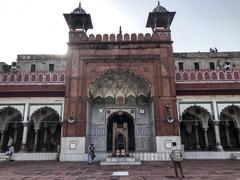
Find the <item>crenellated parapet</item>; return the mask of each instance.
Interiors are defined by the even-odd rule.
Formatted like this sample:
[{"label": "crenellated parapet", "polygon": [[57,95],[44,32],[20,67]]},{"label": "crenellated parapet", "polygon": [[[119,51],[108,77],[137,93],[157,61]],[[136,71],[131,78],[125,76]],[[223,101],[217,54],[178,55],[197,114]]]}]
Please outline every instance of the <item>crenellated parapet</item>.
[{"label": "crenellated parapet", "polygon": [[163,30],[160,32],[151,34],[149,33],[144,34],[142,33],[137,34],[133,33],[131,34],[125,33],[127,34],[103,34],[105,35],[98,34],[96,35],[92,34],[88,35],[85,34],[80,32],[72,31],[69,34],[69,42],[72,43],[92,43],[97,42],[95,43],[104,42],[110,42],[108,43],[121,42],[157,42],[164,41],[162,42],[171,41],[171,32],[168,30]]}]

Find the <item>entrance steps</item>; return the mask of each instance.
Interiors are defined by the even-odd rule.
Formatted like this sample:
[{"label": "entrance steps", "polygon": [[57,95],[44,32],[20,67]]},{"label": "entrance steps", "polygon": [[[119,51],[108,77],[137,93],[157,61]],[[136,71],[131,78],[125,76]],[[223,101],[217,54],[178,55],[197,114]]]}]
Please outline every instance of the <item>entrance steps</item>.
[{"label": "entrance steps", "polygon": [[100,164],[103,165],[141,165],[141,161],[139,160],[134,159],[136,158],[130,157],[107,157],[106,159],[101,161]]},{"label": "entrance steps", "polygon": [[240,160],[240,152],[236,152],[232,154],[232,158],[236,160]]},{"label": "entrance steps", "polygon": [[4,154],[0,154],[0,162],[7,161],[9,160],[9,156],[7,156]]}]

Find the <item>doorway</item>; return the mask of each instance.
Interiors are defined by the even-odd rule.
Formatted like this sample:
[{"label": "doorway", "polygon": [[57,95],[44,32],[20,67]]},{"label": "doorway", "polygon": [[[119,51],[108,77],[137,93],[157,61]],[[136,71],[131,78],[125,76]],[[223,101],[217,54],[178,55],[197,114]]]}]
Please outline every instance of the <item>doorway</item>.
[{"label": "doorway", "polygon": [[[135,134],[134,125],[134,121],[133,117],[129,114],[125,112],[120,111],[114,113],[108,118],[107,129],[107,151],[112,151],[112,146],[113,146],[112,142],[113,134],[113,123],[117,123],[118,126],[123,126],[124,123],[127,123],[128,131],[128,145],[129,151],[135,151]],[[123,137],[120,133],[118,139],[120,141],[116,142],[116,146],[120,149],[123,145],[122,140],[123,142]]]}]

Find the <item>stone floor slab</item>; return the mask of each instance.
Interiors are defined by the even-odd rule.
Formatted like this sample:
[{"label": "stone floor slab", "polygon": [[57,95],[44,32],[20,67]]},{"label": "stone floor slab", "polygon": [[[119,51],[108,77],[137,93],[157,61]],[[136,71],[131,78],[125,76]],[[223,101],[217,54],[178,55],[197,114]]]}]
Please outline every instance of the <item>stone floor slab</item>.
[{"label": "stone floor slab", "polygon": [[[0,164],[0,180],[13,180],[18,179],[25,180],[63,180],[111,180],[161,180],[161,179],[165,180],[178,179],[174,177],[174,171],[173,166],[171,162],[161,162],[163,161],[155,162],[143,162],[142,165],[110,166],[101,166],[99,162],[95,162],[91,165],[89,165],[85,162],[66,162],[44,161],[33,161],[29,162],[25,161],[16,161],[11,162],[4,162]],[[217,180],[240,180],[240,161],[228,160],[185,160],[182,164],[184,172],[186,179],[195,180],[202,180],[206,179]],[[112,176],[112,172],[125,171],[129,172],[129,176]]]}]

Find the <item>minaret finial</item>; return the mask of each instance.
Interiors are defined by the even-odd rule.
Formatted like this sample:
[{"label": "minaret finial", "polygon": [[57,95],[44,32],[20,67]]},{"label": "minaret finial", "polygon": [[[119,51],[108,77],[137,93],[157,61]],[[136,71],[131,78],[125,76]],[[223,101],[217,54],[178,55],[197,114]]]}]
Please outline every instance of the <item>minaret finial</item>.
[{"label": "minaret finial", "polygon": [[158,6],[160,6],[160,1],[158,1]]},{"label": "minaret finial", "polygon": [[79,1],[79,8],[81,8],[81,1]]},{"label": "minaret finial", "polygon": [[122,34],[122,29],[120,25],[119,30],[119,34]]}]

